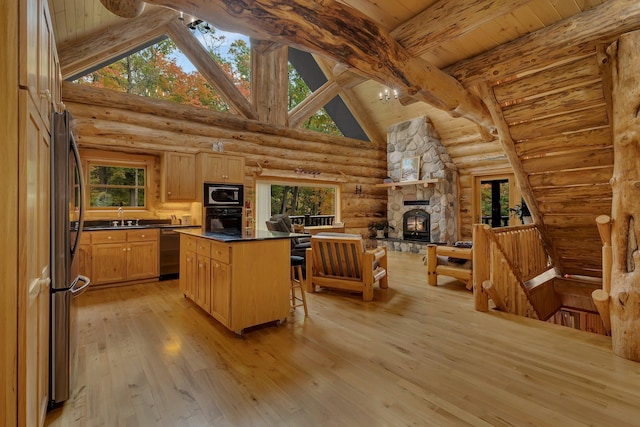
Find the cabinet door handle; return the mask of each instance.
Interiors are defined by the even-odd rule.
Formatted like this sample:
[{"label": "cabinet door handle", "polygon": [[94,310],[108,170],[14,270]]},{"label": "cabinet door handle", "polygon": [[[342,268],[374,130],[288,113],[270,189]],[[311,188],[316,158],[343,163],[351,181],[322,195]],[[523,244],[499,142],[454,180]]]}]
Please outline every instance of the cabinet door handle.
[{"label": "cabinet door handle", "polygon": [[123,248],[122,251],[127,251],[127,248]]},{"label": "cabinet door handle", "polygon": [[112,239],[112,236],[108,236],[107,239],[110,240]]}]

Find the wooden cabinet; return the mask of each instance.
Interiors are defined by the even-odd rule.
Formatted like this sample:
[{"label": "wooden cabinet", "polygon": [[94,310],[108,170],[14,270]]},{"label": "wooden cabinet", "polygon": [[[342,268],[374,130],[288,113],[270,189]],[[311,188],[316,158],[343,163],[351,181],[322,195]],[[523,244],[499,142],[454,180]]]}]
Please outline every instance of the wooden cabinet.
[{"label": "wooden cabinet", "polygon": [[243,157],[229,155],[216,153],[198,153],[197,158],[198,167],[197,174],[201,183],[207,182],[220,183],[233,183],[244,184],[244,172],[245,162]]},{"label": "wooden cabinet", "polygon": [[162,188],[161,192],[163,201],[194,201],[200,192],[196,180],[196,155],[188,153],[178,153],[166,152],[163,157]]},{"label": "wooden cabinet", "polygon": [[[284,320],[289,312],[289,281],[290,243],[288,239],[252,240],[228,243],[191,235],[181,234],[181,247],[180,286],[183,293],[229,329],[239,334],[248,327],[276,320]],[[195,256],[197,263],[191,261]]]},{"label": "wooden cabinet", "polygon": [[91,267],[91,233],[83,232],[81,236],[77,252],[78,266],[78,274],[83,275],[87,277],[91,277],[92,270]]},{"label": "wooden cabinet", "polygon": [[158,276],[159,269],[158,262],[158,229],[145,229],[143,230],[121,230],[97,231],[91,232],[91,262],[92,268],[90,277],[93,285],[99,285],[154,278]]}]

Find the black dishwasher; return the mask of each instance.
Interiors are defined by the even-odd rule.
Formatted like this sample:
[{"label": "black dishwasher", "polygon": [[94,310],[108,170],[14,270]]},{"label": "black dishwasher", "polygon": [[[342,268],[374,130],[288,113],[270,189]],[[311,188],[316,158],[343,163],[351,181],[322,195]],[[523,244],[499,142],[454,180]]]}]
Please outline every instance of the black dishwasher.
[{"label": "black dishwasher", "polygon": [[180,235],[174,229],[168,228],[160,228],[159,251],[159,280],[164,280],[177,279],[179,275],[180,249]]}]

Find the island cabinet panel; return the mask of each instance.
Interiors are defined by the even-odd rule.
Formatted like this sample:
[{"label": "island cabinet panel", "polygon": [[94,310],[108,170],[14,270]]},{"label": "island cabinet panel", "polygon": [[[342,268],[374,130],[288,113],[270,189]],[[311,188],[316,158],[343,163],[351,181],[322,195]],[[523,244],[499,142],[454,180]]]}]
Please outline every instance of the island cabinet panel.
[{"label": "island cabinet panel", "polygon": [[85,233],[91,241],[90,252],[91,279],[93,285],[101,285],[148,279],[158,277],[159,272],[158,245],[159,233],[157,229],[146,229],[144,230],[119,230],[97,231]]},{"label": "island cabinet panel", "polygon": [[[239,334],[248,327],[274,321],[284,321],[289,311],[289,288],[290,243],[288,239],[256,240],[244,240],[229,242],[218,241],[207,238],[183,234],[181,238],[181,255],[180,288],[182,292],[226,327]],[[194,256],[197,262],[193,261]]]}]

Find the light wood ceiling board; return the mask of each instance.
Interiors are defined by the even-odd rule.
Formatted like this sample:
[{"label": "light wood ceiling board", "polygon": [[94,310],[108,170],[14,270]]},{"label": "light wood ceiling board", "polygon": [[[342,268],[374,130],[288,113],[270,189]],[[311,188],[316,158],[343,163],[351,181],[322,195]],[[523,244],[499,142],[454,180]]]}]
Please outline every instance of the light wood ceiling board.
[{"label": "light wood ceiling board", "polygon": [[589,149],[595,149],[608,147],[612,147],[611,127],[607,126],[602,127],[602,128],[554,136],[553,138],[545,137],[527,140],[516,143],[516,150],[519,156],[523,158],[552,154],[560,154]]},{"label": "light wood ceiling board", "polygon": [[550,137],[566,133],[598,128],[608,125],[608,116],[605,108],[593,108],[570,114],[566,114],[549,118],[528,122],[511,126],[509,130],[513,139],[519,141],[535,138],[546,137]]},{"label": "light wood ceiling board", "polygon": [[389,31],[411,18],[416,12],[417,3],[426,3],[413,0],[378,1],[362,0],[339,0],[340,3],[348,5],[363,13],[382,27]]},{"label": "light wood ceiling board", "polygon": [[596,41],[608,39],[640,27],[640,3],[635,0],[610,0],[602,5],[522,37],[510,43],[498,47],[475,57],[461,61],[445,70],[463,82],[468,82],[476,79],[498,81],[533,68],[533,64],[538,64],[541,69],[544,64],[554,63],[573,53],[574,55],[586,49]]},{"label": "light wood ceiling board", "polygon": [[551,25],[561,19],[557,12],[550,4],[547,0],[536,0],[518,10],[513,12],[513,15],[530,33],[546,26]]},{"label": "light wood ceiling board", "polygon": [[543,97],[538,97],[503,108],[504,117],[510,125],[531,121],[544,119],[560,115],[564,115],[572,113],[579,113],[580,111],[600,107],[606,110],[606,105],[602,85],[599,80],[585,86],[574,87],[570,89],[550,94]]},{"label": "light wood ceiling board", "polygon": [[520,101],[530,99],[569,88],[582,86],[597,81],[601,81],[599,66],[595,55],[590,55],[571,62],[520,78],[508,81],[494,86],[494,91],[501,106],[511,105]]},{"label": "light wood ceiling board", "polygon": [[441,0],[392,31],[391,35],[414,56],[419,56],[430,50],[435,46],[447,40],[455,39],[491,20],[508,13],[531,0],[505,0],[498,2],[487,0],[464,0],[453,2],[446,0]]},{"label": "light wood ceiling board", "polygon": [[575,1],[559,0],[561,1],[555,0],[550,0],[550,2],[558,13],[558,14],[564,18],[580,13],[583,11],[578,5]]},{"label": "light wood ceiling board", "polygon": [[555,172],[559,171],[589,168],[596,168],[613,165],[613,148],[603,148],[605,149],[586,150],[565,155],[550,156],[526,159],[522,160],[521,163],[528,174]]},{"label": "light wood ceiling board", "polygon": [[600,184],[608,182],[613,175],[613,166],[607,165],[606,166],[595,168],[590,168],[588,171],[582,170],[559,171],[532,175],[529,178],[531,184],[534,189],[542,190],[542,187],[551,187]]}]

